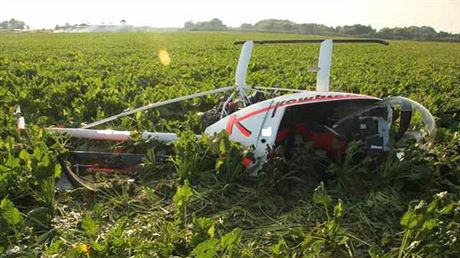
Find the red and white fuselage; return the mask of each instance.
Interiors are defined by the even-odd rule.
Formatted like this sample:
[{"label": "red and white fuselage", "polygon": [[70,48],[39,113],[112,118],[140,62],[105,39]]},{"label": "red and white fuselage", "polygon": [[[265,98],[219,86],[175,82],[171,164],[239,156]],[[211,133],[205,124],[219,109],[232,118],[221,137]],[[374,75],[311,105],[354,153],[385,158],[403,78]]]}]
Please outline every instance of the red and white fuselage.
[{"label": "red and white fuselage", "polygon": [[254,157],[257,159],[265,159],[267,154],[266,150],[274,147],[277,133],[287,107],[302,105],[308,105],[321,102],[333,102],[349,100],[357,101],[362,100],[372,100],[379,101],[379,98],[356,94],[333,92],[326,92],[307,91],[299,93],[285,95],[253,104],[223,118],[205,129],[205,134],[213,135],[225,130],[231,140],[238,142],[245,146],[254,146]]}]

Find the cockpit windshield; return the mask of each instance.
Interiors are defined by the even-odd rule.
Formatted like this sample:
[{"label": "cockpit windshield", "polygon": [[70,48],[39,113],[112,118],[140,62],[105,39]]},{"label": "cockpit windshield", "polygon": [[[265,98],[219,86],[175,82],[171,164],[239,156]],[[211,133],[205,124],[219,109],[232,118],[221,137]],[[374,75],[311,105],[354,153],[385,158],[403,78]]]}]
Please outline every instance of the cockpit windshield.
[{"label": "cockpit windshield", "polygon": [[434,139],[436,131],[436,127],[434,118],[430,112],[421,104],[410,99],[402,97],[391,97],[382,101],[380,104],[391,107],[393,114],[392,128],[397,131],[396,136],[399,138],[395,140],[407,140],[412,139],[418,142],[425,141],[430,141]]}]

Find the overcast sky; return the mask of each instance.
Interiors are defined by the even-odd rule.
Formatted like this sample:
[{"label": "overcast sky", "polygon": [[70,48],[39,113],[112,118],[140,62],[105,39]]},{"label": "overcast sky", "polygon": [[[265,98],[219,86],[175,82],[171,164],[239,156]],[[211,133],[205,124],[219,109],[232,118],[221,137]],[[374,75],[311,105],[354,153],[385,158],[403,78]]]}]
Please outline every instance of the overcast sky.
[{"label": "overcast sky", "polygon": [[118,24],[121,19],[127,20],[130,25],[147,25],[157,27],[182,27],[187,20],[200,21],[209,20],[216,17],[220,19],[227,25],[234,27],[239,26],[242,22],[254,23],[260,20],[269,18],[286,19],[300,23],[321,23],[331,26],[359,24],[371,25],[375,28],[416,25],[417,26],[427,25],[439,30],[460,33],[460,0],[275,0],[227,0],[223,1],[219,0],[128,0],[3,0],[0,4],[0,21],[12,18],[23,20],[33,28],[52,28],[57,24],[72,23],[89,23],[94,24],[109,23]]}]

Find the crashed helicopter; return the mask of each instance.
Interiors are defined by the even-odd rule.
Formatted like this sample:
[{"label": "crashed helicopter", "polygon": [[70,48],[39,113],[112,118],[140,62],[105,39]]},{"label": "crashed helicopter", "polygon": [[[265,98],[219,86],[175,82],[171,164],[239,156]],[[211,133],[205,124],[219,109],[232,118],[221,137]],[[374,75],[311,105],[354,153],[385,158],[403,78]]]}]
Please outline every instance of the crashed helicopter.
[{"label": "crashed helicopter", "polygon": [[[389,45],[386,41],[379,39],[310,39],[306,40],[274,40],[236,41],[235,45],[243,45],[236,70],[234,86],[225,87],[159,102],[136,108],[84,125],[79,128],[47,128],[49,130],[76,138],[112,141],[126,141],[132,139],[133,132],[93,128],[116,119],[163,106],[213,94],[227,93],[226,97],[212,110],[203,114],[208,124],[203,134],[212,135],[225,131],[231,140],[253,149],[253,156],[243,164],[253,172],[258,170],[269,157],[269,151],[280,144],[292,144],[293,135],[301,135],[308,140],[312,141],[315,148],[324,150],[333,158],[338,158],[343,153],[348,142],[356,140],[362,141],[364,153],[373,156],[382,156],[389,152],[394,142],[406,140],[420,141],[431,139],[435,132],[435,122],[433,117],[423,105],[404,97],[390,97],[383,99],[371,96],[341,92],[333,92],[329,90],[332,53],[333,45],[347,43],[373,43]],[[320,43],[318,66],[308,69],[312,72],[317,72],[316,91],[289,89],[274,87],[252,86],[245,83],[253,45],[276,44],[306,44],[309,43]],[[144,155],[140,154],[81,151],[71,151],[69,161],[60,160],[64,172],[74,186],[83,186],[92,190],[97,190],[82,179],[80,174],[90,171],[122,171],[127,167],[133,167],[142,162]],[[140,137],[145,140],[152,139],[162,143],[168,144],[178,139],[176,133],[144,131]],[[18,110],[18,128],[24,128],[25,124],[24,119]]]}]

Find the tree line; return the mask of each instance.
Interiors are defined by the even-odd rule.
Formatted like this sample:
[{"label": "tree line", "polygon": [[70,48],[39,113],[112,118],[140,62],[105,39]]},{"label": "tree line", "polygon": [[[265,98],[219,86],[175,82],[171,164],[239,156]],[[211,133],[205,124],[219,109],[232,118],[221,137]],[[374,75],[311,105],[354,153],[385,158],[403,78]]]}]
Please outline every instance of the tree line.
[{"label": "tree line", "polygon": [[427,26],[416,26],[388,28],[384,28],[377,30],[368,25],[364,25],[358,24],[333,27],[314,23],[305,23],[299,24],[288,20],[270,19],[262,20],[254,24],[244,23],[239,27],[235,28],[231,28],[227,26],[220,20],[216,18],[210,21],[198,22],[195,23],[190,21],[184,24],[184,30],[194,31],[215,30],[239,30],[244,31],[267,32],[293,33],[300,34],[322,35],[333,36],[374,37],[388,39],[411,40],[431,40],[454,41],[460,41],[460,33],[456,34],[442,31],[437,32],[434,28]]},{"label": "tree line", "polygon": [[[453,41],[460,42],[460,33],[455,34],[442,31],[437,31],[433,28],[429,26],[416,26],[388,28],[384,28],[377,30],[368,25],[364,25],[358,24],[333,27],[315,23],[295,23],[288,20],[270,19],[262,20],[254,24],[244,23],[234,29],[226,25],[219,18],[215,18],[209,21],[205,21],[195,22],[189,21],[185,23],[183,29],[187,31],[218,31],[233,30],[263,32],[269,32],[290,33],[316,35],[335,36],[372,37],[388,39],[411,40],[430,40]],[[6,31],[25,30],[29,28],[25,22],[12,18],[14,19],[7,20],[0,22],[0,31]],[[63,26],[56,25],[55,30],[70,28],[74,27],[79,28],[87,27],[87,24],[77,24],[73,25],[67,24]],[[119,22],[124,25],[127,21],[123,20]]]},{"label": "tree line", "polygon": [[12,31],[17,30],[24,30],[29,28],[25,23],[25,22],[12,18],[12,19],[0,22],[0,30]]}]

